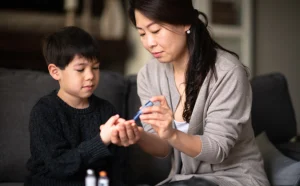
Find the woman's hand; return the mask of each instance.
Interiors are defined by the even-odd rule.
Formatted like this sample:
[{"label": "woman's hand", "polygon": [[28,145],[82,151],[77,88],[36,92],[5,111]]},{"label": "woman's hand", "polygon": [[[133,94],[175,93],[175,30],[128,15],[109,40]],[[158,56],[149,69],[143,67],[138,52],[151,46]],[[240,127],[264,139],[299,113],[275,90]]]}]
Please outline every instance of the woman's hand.
[{"label": "woman's hand", "polygon": [[172,110],[169,107],[167,102],[164,96],[155,96],[150,99],[150,101],[155,102],[160,102],[160,106],[155,106],[147,107],[142,110],[142,114],[140,117],[141,121],[151,125],[154,130],[156,131],[160,138],[167,140],[171,138],[172,138],[175,133],[176,129],[172,128],[173,114]]},{"label": "woman's hand", "polygon": [[134,120],[128,120],[130,121],[126,121],[118,123],[114,129],[112,130],[111,137],[111,142],[119,146],[124,146],[126,147],[130,145],[134,144],[140,139],[141,133],[143,130],[143,128],[136,125],[136,124]]}]

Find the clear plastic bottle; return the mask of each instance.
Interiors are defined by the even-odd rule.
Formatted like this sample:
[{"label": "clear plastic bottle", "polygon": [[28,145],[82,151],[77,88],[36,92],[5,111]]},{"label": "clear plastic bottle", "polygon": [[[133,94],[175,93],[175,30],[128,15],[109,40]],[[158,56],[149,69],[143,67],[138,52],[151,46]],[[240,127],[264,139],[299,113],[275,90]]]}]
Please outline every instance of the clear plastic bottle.
[{"label": "clear plastic bottle", "polygon": [[96,177],[93,170],[92,169],[88,169],[87,172],[87,174],[85,178],[85,186],[96,186]]},{"label": "clear plastic bottle", "polygon": [[99,173],[98,182],[98,186],[109,186],[109,180],[107,176],[107,173],[104,171],[100,171]]}]

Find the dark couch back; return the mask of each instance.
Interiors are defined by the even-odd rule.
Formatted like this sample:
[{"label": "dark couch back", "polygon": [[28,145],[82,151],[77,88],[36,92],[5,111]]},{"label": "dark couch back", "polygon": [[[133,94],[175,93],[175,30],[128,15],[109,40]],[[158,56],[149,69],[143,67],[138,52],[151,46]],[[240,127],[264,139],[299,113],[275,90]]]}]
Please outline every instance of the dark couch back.
[{"label": "dark couch back", "polygon": [[0,143],[0,181],[23,181],[26,174],[25,164],[29,156],[29,139],[28,126],[29,116],[31,109],[40,96],[45,95],[55,88],[57,88],[57,83],[48,75],[42,72],[33,72],[25,70],[12,70],[0,69]]},{"label": "dark couch back", "polygon": [[251,81],[252,89],[253,93],[252,112],[252,124],[256,135],[257,135],[264,131],[268,136],[269,139],[276,144],[281,143],[286,143],[292,138],[297,135],[297,126],[295,114],[293,106],[289,92],[288,85],[287,81],[284,75],[280,73],[274,73],[270,74],[267,74],[254,77]]}]

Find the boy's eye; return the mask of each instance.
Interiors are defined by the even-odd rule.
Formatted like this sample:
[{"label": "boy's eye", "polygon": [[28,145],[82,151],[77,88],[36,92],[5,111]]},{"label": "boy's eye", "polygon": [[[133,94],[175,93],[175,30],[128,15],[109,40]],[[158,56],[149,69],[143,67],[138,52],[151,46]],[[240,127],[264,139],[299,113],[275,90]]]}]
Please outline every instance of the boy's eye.
[{"label": "boy's eye", "polygon": [[144,33],[139,33],[140,37],[144,36],[146,34]]},{"label": "boy's eye", "polygon": [[78,69],[75,71],[82,72],[85,70],[83,69]]},{"label": "boy's eye", "polygon": [[98,65],[97,67],[93,67],[94,70],[96,70],[100,69]]}]

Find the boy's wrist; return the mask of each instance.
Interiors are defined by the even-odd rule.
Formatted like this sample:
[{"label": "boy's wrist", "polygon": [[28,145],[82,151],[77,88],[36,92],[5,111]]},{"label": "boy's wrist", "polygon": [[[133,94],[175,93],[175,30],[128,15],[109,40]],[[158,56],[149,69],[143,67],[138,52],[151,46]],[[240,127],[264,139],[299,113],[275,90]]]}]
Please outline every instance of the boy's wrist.
[{"label": "boy's wrist", "polygon": [[105,138],[101,132],[100,131],[100,135],[99,135],[102,142],[107,146],[111,143],[110,138],[108,139]]}]

